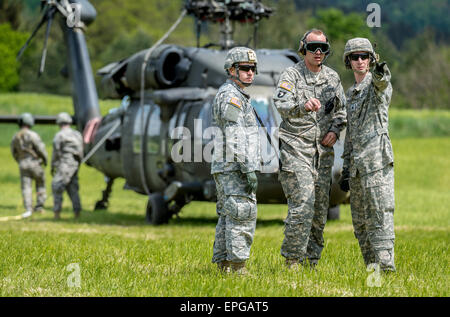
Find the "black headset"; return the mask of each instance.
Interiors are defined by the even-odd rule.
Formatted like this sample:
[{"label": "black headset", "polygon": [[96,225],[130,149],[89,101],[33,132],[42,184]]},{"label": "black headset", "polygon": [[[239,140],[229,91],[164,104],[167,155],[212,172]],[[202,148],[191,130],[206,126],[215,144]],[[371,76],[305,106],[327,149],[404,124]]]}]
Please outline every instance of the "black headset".
[{"label": "black headset", "polygon": [[327,37],[324,32],[318,29],[311,29],[305,33],[300,41],[300,43],[298,51],[300,53],[304,56],[306,55],[306,46],[307,42],[306,39],[309,34],[315,31],[319,31],[324,35],[326,39],[326,44],[327,42],[330,46],[329,52],[325,53],[326,56],[330,54],[331,50],[331,46]]}]

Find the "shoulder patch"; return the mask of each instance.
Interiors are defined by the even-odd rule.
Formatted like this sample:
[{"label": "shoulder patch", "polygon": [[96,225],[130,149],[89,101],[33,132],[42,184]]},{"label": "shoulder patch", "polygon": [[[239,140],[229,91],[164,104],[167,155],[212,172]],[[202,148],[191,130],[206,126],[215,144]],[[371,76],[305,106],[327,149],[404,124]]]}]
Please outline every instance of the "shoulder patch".
[{"label": "shoulder patch", "polygon": [[235,97],[231,97],[233,98],[230,98],[228,102],[238,108],[241,109],[242,107],[241,101],[237,98]]},{"label": "shoulder patch", "polygon": [[279,87],[289,91],[292,92],[293,86],[292,84],[286,81],[283,81],[279,86]]}]

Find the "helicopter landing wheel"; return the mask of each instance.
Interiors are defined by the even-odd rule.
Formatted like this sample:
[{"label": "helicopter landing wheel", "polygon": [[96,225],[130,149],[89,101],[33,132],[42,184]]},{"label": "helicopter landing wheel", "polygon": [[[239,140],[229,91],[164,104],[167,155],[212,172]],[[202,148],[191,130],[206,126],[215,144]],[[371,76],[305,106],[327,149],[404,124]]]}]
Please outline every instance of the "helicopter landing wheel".
[{"label": "helicopter landing wheel", "polygon": [[146,218],[147,222],[154,225],[158,225],[168,223],[169,219],[169,211],[166,203],[161,193],[154,193],[149,195],[146,211]]}]

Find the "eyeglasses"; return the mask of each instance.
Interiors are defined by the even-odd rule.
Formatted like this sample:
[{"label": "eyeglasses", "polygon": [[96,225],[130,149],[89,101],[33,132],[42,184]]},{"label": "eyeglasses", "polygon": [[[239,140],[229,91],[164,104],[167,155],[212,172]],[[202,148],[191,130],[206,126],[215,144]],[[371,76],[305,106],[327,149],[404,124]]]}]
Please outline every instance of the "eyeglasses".
[{"label": "eyeglasses", "polygon": [[352,61],[358,61],[359,58],[361,58],[361,60],[367,60],[369,57],[369,53],[361,53],[357,54],[354,53],[350,54],[350,56],[349,56]]},{"label": "eyeglasses", "polygon": [[240,65],[238,66],[239,70],[243,70],[241,71],[247,72],[251,70],[254,73],[256,69],[256,66],[254,65]]},{"label": "eyeglasses", "polygon": [[305,47],[306,49],[307,50],[313,53],[314,53],[319,49],[321,53],[323,53],[325,54],[329,52],[330,46],[328,43],[323,42],[319,42],[313,41],[315,42],[310,42],[306,43]]}]

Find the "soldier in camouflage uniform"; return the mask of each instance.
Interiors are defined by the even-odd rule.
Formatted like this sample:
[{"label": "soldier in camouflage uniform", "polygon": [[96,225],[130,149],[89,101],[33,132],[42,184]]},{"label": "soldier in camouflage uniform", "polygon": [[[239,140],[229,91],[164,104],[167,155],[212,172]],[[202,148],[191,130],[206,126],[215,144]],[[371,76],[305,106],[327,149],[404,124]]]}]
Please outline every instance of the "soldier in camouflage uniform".
[{"label": "soldier in camouflage uniform", "polygon": [[12,154],[14,158],[19,164],[21,184],[22,194],[25,211],[21,216],[25,218],[31,216],[33,211],[32,204],[32,180],[36,181],[36,205],[34,210],[38,212],[42,211],[46,198],[45,175],[45,167],[47,164],[47,153],[44,144],[38,134],[30,129],[34,124],[34,119],[30,113],[23,113],[19,120],[20,131],[15,134],[10,145]]},{"label": "soldier in camouflage uniform", "polygon": [[78,192],[79,188],[78,179],[78,169],[83,156],[83,143],[81,134],[77,131],[70,128],[72,120],[69,114],[63,112],[58,115],[56,123],[60,126],[60,130],[55,136],[53,142],[53,149],[51,167],[53,177],[52,184],[52,189],[54,201],[54,207],[55,219],[59,219],[62,206],[63,196],[64,189],[66,190],[72,202],[75,218],[79,217],[81,210],[81,204]]},{"label": "soldier in camouflage uniform", "polygon": [[300,42],[299,52],[305,58],[293,66],[288,68],[281,74],[278,85],[273,97],[275,105],[282,118],[279,131],[280,147],[280,159],[281,163],[279,176],[288,204],[288,214],[285,220],[285,237],[281,247],[281,255],[286,258],[286,264],[289,268],[307,264],[306,257],[312,267],[317,264],[324,246],[323,231],[326,223],[329,204],[329,197],[332,178],[331,172],[334,159],[333,146],[346,124],[345,101],[345,96],[338,74],[327,66],[321,65],[330,51],[328,40],[322,31],[314,29],[305,33]]},{"label": "soldier in camouflage uniform", "polygon": [[[355,235],[359,243],[364,260],[366,265],[377,263],[383,271],[395,271],[394,258],[394,225],[393,221],[394,205],[394,186],[393,151],[388,132],[388,110],[392,93],[392,87],[390,82],[391,74],[385,62],[379,64],[376,55],[369,40],[364,38],[355,38],[347,41],[344,52],[343,60],[347,68],[353,70],[356,82],[347,92],[347,110],[348,126],[345,141],[343,157],[344,161],[343,172],[340,183],[342,189],[351,192],[350,198],[352,219]],[[374,67],[372,72],[369,71],[370,66]]]},{"label": "soldier in camouflage uniform", "polygon": [[217,192],[217,200],[216,211],[219,217],[216,229],[212,262],[217,263],[220,269],[227,272],[232,271],[245,274],[245,262],[249,257],[256,224],[257,210],[256,200],[257,178],[255,172],[260,170],[260,147],[257,122],[250,101],[250,96],[244,91],[245,87],[251,85],[256,71],[257,59],[254,51],[244,47],[235,47],[228,52],[224,67],[230,77],[219,89],[213,103],[213,126],[217,127],[214,142],[214,149],[211,167],[211,173],[215,179]]}]

